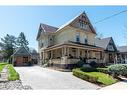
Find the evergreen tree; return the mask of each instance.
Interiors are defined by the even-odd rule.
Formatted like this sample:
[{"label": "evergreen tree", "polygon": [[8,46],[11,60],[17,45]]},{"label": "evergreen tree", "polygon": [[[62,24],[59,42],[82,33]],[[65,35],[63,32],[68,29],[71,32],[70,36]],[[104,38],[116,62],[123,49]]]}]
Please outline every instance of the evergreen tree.
[{"label": "evergreen tree", "polygon": [[27,47],[28,43],[29,45],[28,41],[27,41],[25,36],[23,32],[21,32],[18,37],[17,40],[17,45],[20,47],[24,46]]},{"label": "evergreen tree", "polygon": [[10,58],[10,57],[13,53],[16,47],[16,37],[12,35],[7,34],[4,38],[1,38],[0,47],[1,47],[1,51],[3,54],[5,60],[6,58],[6,60]]}]

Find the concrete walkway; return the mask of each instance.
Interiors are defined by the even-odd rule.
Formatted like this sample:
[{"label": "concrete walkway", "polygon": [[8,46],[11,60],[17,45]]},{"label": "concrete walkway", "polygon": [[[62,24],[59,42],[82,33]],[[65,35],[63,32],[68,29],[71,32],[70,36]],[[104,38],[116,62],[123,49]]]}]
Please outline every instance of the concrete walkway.
[{"label": "concrete walkway", "polygon": [[32,67],[15,67],[16,71],[20,74],[20,77],[23,83],[23,85],[29,85],[34,89],[99,89],[100,87],[96,85],[86,81],[80,79],[74,76],[73,76],[71,72],[62,72],[49,69],[43,68],[38,66],[34,66]]}]

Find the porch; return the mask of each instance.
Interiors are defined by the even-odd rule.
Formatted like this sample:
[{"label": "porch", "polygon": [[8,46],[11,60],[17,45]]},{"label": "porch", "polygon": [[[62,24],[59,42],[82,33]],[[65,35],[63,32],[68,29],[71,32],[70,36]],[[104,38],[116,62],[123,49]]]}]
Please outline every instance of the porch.
[{"label": "porch", "polygon": [[103,63],[103,56],[104,58],[103,50],[101,48],[97,47],[81,45],[77,45],[71,44],[72,45],[68,44],[65,44],[67,45],[63,45],[55,47],[48,47],[50,48],[43,50],[45,51],[42,51],[41,55],[43,60],[47,59],[48,61],[49,59],[49,63],[57,66],[59,65],[61,66],[65,66],[63,67],[70,65],[68,66],[73,66],[75,64],[80,60],[81,60],[81,59],[85,61],[85,63],[89,63],[93,61],[97,62],[98,63]]}]

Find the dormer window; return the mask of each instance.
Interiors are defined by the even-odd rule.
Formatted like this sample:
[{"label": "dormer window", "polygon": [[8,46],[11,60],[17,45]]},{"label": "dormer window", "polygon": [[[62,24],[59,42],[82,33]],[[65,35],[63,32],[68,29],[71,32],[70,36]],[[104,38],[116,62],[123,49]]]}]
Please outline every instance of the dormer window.
[{"label": "dormer window", "polygon": [[76,36],[76,42],[80,42],[80,33],[77,33]]}]

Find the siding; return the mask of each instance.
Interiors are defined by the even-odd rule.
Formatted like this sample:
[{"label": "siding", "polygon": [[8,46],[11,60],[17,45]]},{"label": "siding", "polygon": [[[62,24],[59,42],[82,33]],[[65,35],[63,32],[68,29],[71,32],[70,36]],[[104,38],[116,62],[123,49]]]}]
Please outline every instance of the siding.
[{"label": "siding", "polygon": [[71,27],[67,27],[67,28],[61,31],[60,30],[60,34],[59,32],[55,37],[55,44],[59,44],[64,42],[67,41],[72,41],[76,42],[76,35],[78,31],[80,34],[80,42],[82,43],[86,42],[84,41],[87,36],[88,40],[88,44],[93,45],[94,45],[94,40],[96,35],[90,32],[81,31],[80,29],[80,31],[76,29]]}]

